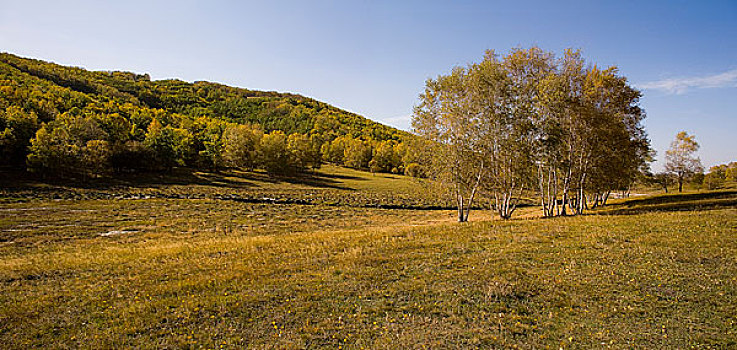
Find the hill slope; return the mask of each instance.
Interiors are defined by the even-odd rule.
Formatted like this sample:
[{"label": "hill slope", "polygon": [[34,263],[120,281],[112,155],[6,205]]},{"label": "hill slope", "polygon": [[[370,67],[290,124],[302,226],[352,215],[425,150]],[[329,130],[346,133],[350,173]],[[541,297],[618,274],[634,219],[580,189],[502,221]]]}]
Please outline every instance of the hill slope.
[{"label": "hill slope", "polygon": [[[35,111],[45,122],[74,107],[83,108],[96,102],[128,103],[140,108],[162,109],[169,113],[177,113],[190,116],[204,116],[242,123],[258,123],[267,131],[280,130],[286,133],[307,133],[314,131],[359,137],[370,137],[377,140],[399,139],[407,133],[318,101],[297,94],[257,91],[203,81],[191,83],[173,79],[167,80],[151,81],[149,75],[115,71],[100,72],[65,66],[39,60],[24,58],[7,53],[0,53],[0,75],[3,85],[3,93],[0,106],[6,108],[11,105],[23,105],[16,97],[31,97],[38,101],[22,107]],[[57,100],[72,98],[65,103]]]},{"label": "hill slope", "polygon": [[[150,163],[158,165],[187,165],[197,167],[217,167],[227,147],[224,134],[226,129],[243,123],[259,129],[258,141],[263,134],[278,131],[283,133],[268,141],[286,144],[286,136],[294,134],[303,135],[310,139],[294,137],[293,145],[304,144],[318,154],[331,149],[321,147],[340,137],[350,140],[358,140],[364,144],[351,152],[363,154],[353,167],[367,168],[374,149],[379,147],[381,142],[390,142],[393,148],[410,134],[312,99],[294,94],[257,91],[201,81],[192,83],[176,80],[152,81],[147,74],[90,71],[22,57],[7,53],[0,53],[0,152],[8,163],[20,165],[28,161],[42,169],[105,168],[125,157],[124,168],[132,160],[145,159],[141,152],[149,152]],[[344,161],[343,150],[347,145],[342,140],[336,156],[332,156],[330,161],[340,164]],[[98,158],[109,154],[96,166],[84,163],[81,158]],[[243,139],[251,136],[246,129],[237,129],[233,137]],[[393,163],[383,167],[384,172],[400,166],[395,155]],[[257,145],[236,154],[256,153]],[[36,134],[39,129],[46,129],[42,139]],[[34,137],[39,141],[35,144],[31,142]]]}]

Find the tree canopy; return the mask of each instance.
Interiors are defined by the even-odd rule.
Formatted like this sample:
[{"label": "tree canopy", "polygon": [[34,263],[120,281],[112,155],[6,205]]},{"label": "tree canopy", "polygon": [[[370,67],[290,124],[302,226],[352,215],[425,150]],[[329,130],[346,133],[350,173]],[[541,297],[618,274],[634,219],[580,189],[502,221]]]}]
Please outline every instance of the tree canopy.
[{"label": "tree canopy", "polygon": [[430,176],[444,183],[457,200],[460,221],[466,221],[474,198],[480,194],[491,199],[492,206],[502,218],[510,218],[522,193],[536,187],[544,214],[549,216],[583,212],[590,201],[596,206],[609,191],[628,187],[646,166],[651,153],[647,136],[641,122],[645,115],[639,104],[640,92],[628,85],[625,77],[619,76],[615,66],[604,69],[586,64],[578,51],[568,50],[558,60],[550,53],[535,47],[528,49],[516,49],[502,59],[492,51],[488,51],[481,62],[454,68],[451,73],[428,80],[413,117],[413,126],[416,132],[430,141]]},{"label": "tree canopy", "polygon": [[686,131],[682,131],[677,134],[675,139],[671,144],[669,150],[666,151],[666,157],[665,170],[674,176],[677,180],[679,192],[682,192],[684,180],[695,174],[703,172],[703,167],[699,159],[695,154],[700,147],[693,135],[688,135]]}]

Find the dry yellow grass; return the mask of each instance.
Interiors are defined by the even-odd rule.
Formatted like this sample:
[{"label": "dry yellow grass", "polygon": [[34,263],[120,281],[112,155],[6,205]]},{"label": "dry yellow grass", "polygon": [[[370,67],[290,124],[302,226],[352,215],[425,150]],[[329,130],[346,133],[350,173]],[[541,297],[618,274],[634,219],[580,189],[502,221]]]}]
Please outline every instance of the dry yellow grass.
[{"label": "dry yellow grass", "polygon": [[[611,207],[610,214],[548,219],[537,218],[537,208],[523,208],[518,219],[509,221],[491,220],[491,212],[472,212],[472,223],[456,224],[453,211],[417,211],[325,206],[254,204],[203,199],[94,200],[74,201],[34,200],[0,204],[0,227],[5,241],[0,246],[0,343],[5,348],[363,348],[729,348],[737,345],[737,208],[692,211],[682,204],[715,199],[692,197],[670,211],[646,211],[669,201],[638,203],[648,210],[622,211],[627,205]],[[138,229],[105,237],[100,233]]]}]

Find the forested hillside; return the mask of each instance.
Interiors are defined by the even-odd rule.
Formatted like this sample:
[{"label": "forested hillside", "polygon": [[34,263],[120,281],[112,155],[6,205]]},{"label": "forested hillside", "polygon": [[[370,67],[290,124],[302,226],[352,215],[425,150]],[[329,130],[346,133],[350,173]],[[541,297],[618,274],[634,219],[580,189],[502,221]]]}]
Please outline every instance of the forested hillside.
[{"label": "forested hillside", "polygon": [[223,167],[263,168],[272,173],[295,173],[326,161],[355,168],[387,172],[416,171],[412,158],[404,144],[409,134],[301,95],[250,90],[201,81],[192,83],[176,80],[151,81],[149,75],[126,72],[98,72],[0,53],[0,151],[4,165],[27,168],[45,175],[85,174],[95,176],[115,171],[165,170],[175,166],[215,169]]}]

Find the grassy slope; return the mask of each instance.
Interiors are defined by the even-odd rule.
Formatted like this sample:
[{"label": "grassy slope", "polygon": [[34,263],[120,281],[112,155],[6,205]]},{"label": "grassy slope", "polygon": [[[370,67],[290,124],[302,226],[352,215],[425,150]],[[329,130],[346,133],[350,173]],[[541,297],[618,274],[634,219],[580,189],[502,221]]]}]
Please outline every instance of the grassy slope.
[{"label": "grassy slope", "polygon": [[128,175],[120,178],[77,181],[47,182],[28,179],[25,173],[0,173],[6,179],[0,187],[0,198],[23,200],[30,198],[79,199],[103,199],[124,196],[151,196],[163,198],[179,197],[184,198],[212,198],[228,196],[244,199],[254,199],[271,198],[283,200],[302,200],[314,204],[343,205],[358,207],[367,206],[422,207],[442,205],[435,197],[428,196],[428,187],[423,181],[401,175],[379,173],[375,174],[326,164],[321,169],[292,178],[273,178],[261,171],[249,172],[233,170],[217,173],[194,171],[185,168],[177,169],[171,174],[148,174]]},{"label": "grassy slope", "polygon": [[[4,236],[15,235],[0,246],[0,343],[16,349],[31,346],[108,348],[113,347],[300,348],[304,347],[357,348],[483,347],[682,348],[692,346],[729,348],[737,346],[737,208],[694,211],[640,211],[619,215],[595,215],[567,218],[476,222],[463,225],[453,224],[451,212],[288,205],[261,205],[211,200],[38,200],[0,204],[0,227]],[[346,175],[340,182],[355,186],[391,180]],[[105,237],[97,234],[131,227],[140,231]],[[639,206],[663,204],[668,200],[656,200]],[[690,198],[694,201],[720,199]]]},{"label": "grassy slope", "polygon": [[329,188],[400,193],[416,191],[418,182],[408,176],[382,173],[373,174],[363,171],[326,164],[316,170],[294,178],[270,177],[262,171],[249,172],[234,170],[226,170],[217,173],[193,170],[185,168],[175,168],[174,173],[145,173],[125,175],[116,178],[73,180],[45,181],[29,179],[27,173],[9,174],[2,187],[9,188],[35,188],[54,187],[70,190],[95,189],[113,189],[118,191],[122,188],[171,188],[176,189],[191,188],[199,192],[205,192],[209,189],[221,188],[232,192],[244,189],[283,190],[313,188]]}]

